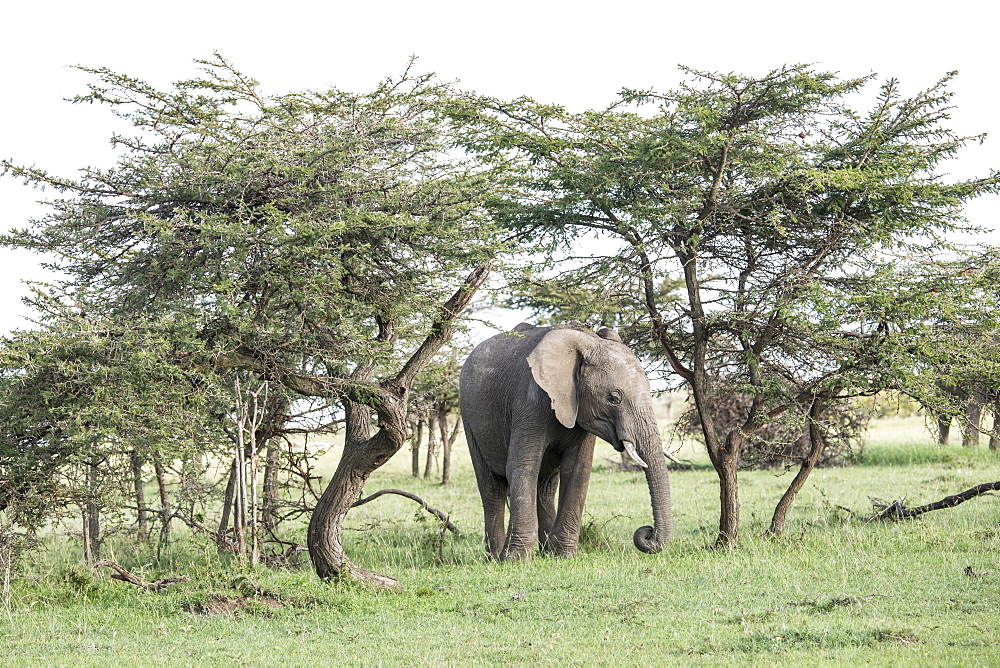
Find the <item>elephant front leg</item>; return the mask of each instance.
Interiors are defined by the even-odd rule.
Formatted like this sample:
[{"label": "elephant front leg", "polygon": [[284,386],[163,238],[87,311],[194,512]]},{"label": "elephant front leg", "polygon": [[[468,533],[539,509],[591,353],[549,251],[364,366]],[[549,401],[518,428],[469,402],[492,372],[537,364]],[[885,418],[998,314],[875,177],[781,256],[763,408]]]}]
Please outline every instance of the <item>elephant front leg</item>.
[{"label": "elephant front leg", "polygon": [[538,519],[536,511],[536,498],[537,490],[535,480],[527,481],[510,482],[509,486],[510,502],[510,514],[505,545],[500,557],[501,560],[523,560],[530,559],[534,550],[538,533]]},{"label": "elephant front leg", "polygon": [[503,559],[502,554],[506,539],[504,522],[507,490],[505,482],[501,478],[490,475],[490,480],[484,484],[480,483],[482,502],[483,500],[486,544],[489,555],[494,559]]},{"label": "elephant front leg", "polygon": [[549,540],[549,550],[557,556],[573,556],[577,553],[582,519],[582,514],[588,490],[592,466],[595,436],[587,434],[578,448],[568,448],[564,454],[561,464],[558,511]]}]

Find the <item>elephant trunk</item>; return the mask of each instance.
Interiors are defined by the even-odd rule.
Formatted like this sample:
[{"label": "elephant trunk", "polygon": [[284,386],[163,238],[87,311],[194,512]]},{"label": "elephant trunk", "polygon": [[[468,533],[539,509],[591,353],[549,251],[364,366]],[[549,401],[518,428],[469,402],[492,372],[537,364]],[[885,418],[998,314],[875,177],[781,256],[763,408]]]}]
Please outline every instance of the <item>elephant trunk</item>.
[{"label": "elephant trunk", "polygon": [[666,460],[659,436],[654,427],[641,441],[638,453],[646,465],[644,470],[649,488],[654,522],[652,526],[642,526],[634,532],[633,541],[637,549],[645,553],[659,553],[672,538],[673,528],[669,478]]}]

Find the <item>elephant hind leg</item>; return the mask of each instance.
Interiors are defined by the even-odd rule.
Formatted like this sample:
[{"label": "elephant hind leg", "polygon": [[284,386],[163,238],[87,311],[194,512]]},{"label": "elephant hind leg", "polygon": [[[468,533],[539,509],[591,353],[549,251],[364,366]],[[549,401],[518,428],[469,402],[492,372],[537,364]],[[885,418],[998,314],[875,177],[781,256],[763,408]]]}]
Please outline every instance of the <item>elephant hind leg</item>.
[{"label": "elephant hind leg", "polygon": [[505,515],[507,492],[507,483],[505,479],[487,472],[485,484],[481,480],[479,485],[484,509],[484,517],[486,544],[490,556],[495,559],[500,559],[506,542]]},{"label": "elephant hind leg", "polygon": [[506,542],[505,515],[508,488],[506,478],[495,474],[490,470],[480,452],[477,444],[467,426],[466,433],[471,457],[476,475],[484,512],[485,539],[487,551],[492,558],[496,559],[500,558]]}]

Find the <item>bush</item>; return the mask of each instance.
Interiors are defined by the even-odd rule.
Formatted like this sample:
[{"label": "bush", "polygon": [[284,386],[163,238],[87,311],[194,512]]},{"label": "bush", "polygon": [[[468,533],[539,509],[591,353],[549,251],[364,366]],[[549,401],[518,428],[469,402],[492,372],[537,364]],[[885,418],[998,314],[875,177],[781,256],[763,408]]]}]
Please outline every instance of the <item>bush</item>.
[{"label": "bush", "polygon": [[[808,405],[796,411],[791,410],[754,433],[744,451],[740,468],[757,469],[793,465],[805,458],[811,448],[807,425]],[[852,463],[863,448],[862,438],[870,418],[870,412],[850,400],[827,403],[820,415],[826,444],[817,465],[822,467],[841,466]],[[737,428],[745,422],[753,400],[748,395],[727,389],[717,392],[710,403],[718,430],[724,434]],[[699,435],[703,432],[698,410],[693,409],[680,418],[678,426],[683,433]]]}]

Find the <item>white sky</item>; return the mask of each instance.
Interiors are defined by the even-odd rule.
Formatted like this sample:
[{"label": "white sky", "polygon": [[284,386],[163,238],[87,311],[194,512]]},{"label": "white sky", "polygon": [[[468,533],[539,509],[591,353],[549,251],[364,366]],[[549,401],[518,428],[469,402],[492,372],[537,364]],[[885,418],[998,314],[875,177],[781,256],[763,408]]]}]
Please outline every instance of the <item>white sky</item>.
[{"label": "white sky", "polygon": [[[386,76],[400,73],[411,54],[419,57],[418,67],[483,93],[509,98],[523,94],[578,110],[608,104],[622,87],[667,89],[678,83],[678,63],[701,69],[760,74],[786,63],[807,62],[848,77],[871,73],[900,79],[907,94],[923,89],[951,70],[959,70],[952,127],[963,134],[991,133],[984,145],[970,146],[950,170],[954,177],[986,176],[990,166],[1000,167],[1000,100],[997,90],[996,11],[983,2],[921,3],[877,0],[812,3],[785,0],[696,2],[626,1],[589,5],[578,0],[511,0],[501,3],[440,0],[368,2],[331,0],[287,0],[256,5],[246,0],[176,0],[165,3],[110,0],[5,3],[0,26],[0,61],[4,80],[0,102],[0,156],[69,176],[84,165],[109,165],[112,117],[105,108],[72,106],[62,98],[86,92],[87,76],[69,65],[106,66],[162,86],[195,74],[194,58],[209,58],[216,49],[271,93],[331,87],[362,91]],[[24,325],[21,280],[44,278],[32,254],[4,249],[0,253],[0,332]],[[42,211],[35,202],[45,196],[9,178],[0,179],[0,227],[19,227]],[[972,223],[995,229],[1000,200],[994,197],[973,203],[967,211]]]}]

